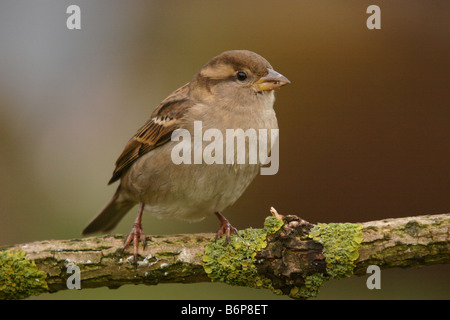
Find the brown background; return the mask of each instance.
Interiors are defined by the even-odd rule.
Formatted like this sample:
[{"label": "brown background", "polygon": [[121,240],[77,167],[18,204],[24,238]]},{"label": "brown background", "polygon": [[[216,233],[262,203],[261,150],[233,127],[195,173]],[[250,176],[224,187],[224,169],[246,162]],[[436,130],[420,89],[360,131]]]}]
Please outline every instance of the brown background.
[{"label": "brown background", "polygon": [[[115,188],[106,186],[116,159],[126,142],[147,119],[155,106],[172,91],[190,80],[193,74],[213,56],[228,49],[250,49],[262,55],[293,83],[277,92],[276,110],[280,128],[280,170],[276,176],[259,176],[236,204],[224,213],[237,228],[260,227],[271,205],[284,214],[296,214],[311,222],[351,222],[448,212],[450,208],[450,118],[449,89],[450,25],[448,1],[230,1],[223,2],[203,1],[134,1],[132,5],[124,1],[7,1],[0,2],[0,210],[0,245],[47,239],[66,239],[78,237],[86,224],[110,198]],[[382,290],[370,291],[365,287],[366,277],[328,282],[318,298],[380,298],[449,299],[449,266],[437,266],[423,269],[382,271]],[[175,298],[280,299],[270,292],[215,284],[192,285],[128,286],[112,291],[107,289],[70,291],[40,297],[52,299],[103,298],[158,299]],[[143,220],[146,234],[212,232],[219,228],[215,216],[194,224],[157,219],[147,216]],[[80,4],[82,30],[71,31],[66,28],[66,7],[71,4]],[[366,29],[366,8],[372,4],[380,5],[382,30]],[[136,214],[134,210],[115,230],[119,233],[127,233]]]}]

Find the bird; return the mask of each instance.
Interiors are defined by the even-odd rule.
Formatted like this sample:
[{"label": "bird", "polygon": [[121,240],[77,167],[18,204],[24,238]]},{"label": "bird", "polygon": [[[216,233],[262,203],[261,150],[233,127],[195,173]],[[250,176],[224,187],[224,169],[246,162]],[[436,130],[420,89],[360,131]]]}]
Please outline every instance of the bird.
[{"label": "bird", "polygon": [[[215,241],[225,235],[225,245],[229,242],[231,234],[238,234],[237,230],[221,212],[233,204],[243,193],[257,175],[262,163],[249,163],[247,154],[245,163],[173,163],[173,150],[179,143],[175,137],[181,132],[195,133],[194,123],[201,120],[202,130],[215,129],[225,134],[227,129],[278,129],[278,121],[273,107],[275,99],[274,91],[290,82],[287,78],[275,70],[267,60],[257,53],[247,50],[228,50],[214,57],[201,68],[188,83],[177,89],[159,104],[145,123],[128,142],[116,162],[114,171],[108,185],[119,180],[119,185],[111,199],[95,218],[87,226],[81,234],[107,233],[114,229],[129,210],[139,204],[138,214],[131,230],[124,242],[123,251],[133,243],[133,255],[137,262],[140,241],[145,249],[146,239],[142,225],[142,216],[145,211],[159,218],[179,219],[189,221],[199,221],[215,213],[221,225],[215,236]],[[195,149],[194,141],[189,144]]]}]

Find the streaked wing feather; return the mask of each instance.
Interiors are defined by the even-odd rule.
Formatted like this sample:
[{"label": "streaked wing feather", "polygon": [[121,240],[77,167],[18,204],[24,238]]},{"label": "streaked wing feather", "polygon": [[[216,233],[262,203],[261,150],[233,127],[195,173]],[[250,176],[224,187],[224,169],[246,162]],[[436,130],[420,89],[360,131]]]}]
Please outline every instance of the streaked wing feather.
[{"label": "streaked wing feather", "polygon": [[136,133],[129,141],[125,147],[122,153],[116,161],[116,167],[108,184],[110,184],[118,180],[122,175],[134,162],[145,154],[169,141],[171,137],[172,132],[179,127],[180,121],[185,114],[186,109],[191,107],[194,103],[187,97],[188,83],[186,85],[177,90],[161,103],[153,113],[151,117]]}]

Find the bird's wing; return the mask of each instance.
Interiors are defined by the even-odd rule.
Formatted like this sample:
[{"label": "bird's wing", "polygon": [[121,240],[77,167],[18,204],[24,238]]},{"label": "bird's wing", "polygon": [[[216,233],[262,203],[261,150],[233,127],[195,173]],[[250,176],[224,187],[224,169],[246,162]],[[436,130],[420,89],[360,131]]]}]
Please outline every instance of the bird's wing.
[{"label": "bird's wing", "polygon": [[145,154],[169,141],[174,130],[179,128],[187,109],[191,107],[195,104],[188,96],[188,83],[174,92],[163,101],[155,110],[152,114],[150,119],[145,123],[127,143],[122,153],[117,160],[115,169],[108,185],[118,180],[122,175],[134,162]]}]

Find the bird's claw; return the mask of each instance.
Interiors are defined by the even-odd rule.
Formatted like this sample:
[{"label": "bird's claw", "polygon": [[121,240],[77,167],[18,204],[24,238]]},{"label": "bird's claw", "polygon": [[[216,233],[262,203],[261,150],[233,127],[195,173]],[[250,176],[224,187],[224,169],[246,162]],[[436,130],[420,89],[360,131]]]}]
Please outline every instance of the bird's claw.
[{"label": "bird's claw", "polygon": [[144,233],[143,232],[142,225],[138,224],[135,223],[123,245],[123,252],[133,241],[133,251],[134,261],[137,262],[138,254],[138,250],[139,242],[143,242],[143,249],[145,249],[146,245],[146,237]]},{"label": "bird's claw", "polygon": [[216,234],[215,238],[215,242],[221,237],[225,234],[225,246],[229,243],[232,232],[233,233],[239,236],[238,231],[235,227],[231,225],[231,224],[223,215],[218,212],[214,213],[216,214],[221,224],[219,229]]}]

